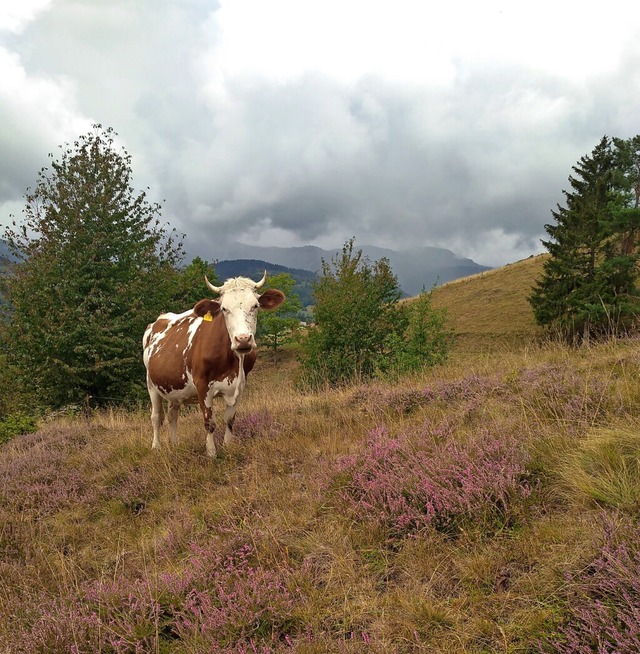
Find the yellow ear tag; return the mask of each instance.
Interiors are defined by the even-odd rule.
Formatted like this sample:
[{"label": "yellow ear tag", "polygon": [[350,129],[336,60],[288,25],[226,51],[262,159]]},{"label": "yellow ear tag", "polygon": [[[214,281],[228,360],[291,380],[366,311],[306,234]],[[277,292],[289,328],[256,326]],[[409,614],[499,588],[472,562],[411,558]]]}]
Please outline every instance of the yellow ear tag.
[{"label": "yellow ear tag", "polygon": [[212,315],[210,311],[209,311],[203,316],[203,320],[207,321],[211,321],[213,320]]}]

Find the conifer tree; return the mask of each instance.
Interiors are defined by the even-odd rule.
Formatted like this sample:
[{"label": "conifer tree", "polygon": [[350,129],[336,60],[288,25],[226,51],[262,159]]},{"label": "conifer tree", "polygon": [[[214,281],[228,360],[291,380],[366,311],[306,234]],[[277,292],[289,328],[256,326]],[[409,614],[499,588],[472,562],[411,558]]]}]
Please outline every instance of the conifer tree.
[{"label": "conifer tree", "polygon": [[621,205],[614,217],[617,232],[620,236],[620,252],[625,255],[632,254],[639,247],[640,223],[640,134],[627,140],[619,139],[614,139],[616,150],[616,168],[618,172],[618,182],[623,192]]},{"label": "conifer tree", "polygon": [[145,326],[168,304],[175,267],[181,255],[181,244],[159,223],[160,206],[148,203],[145,192],[135,193],[131,185],[131,159],[124,149],[115,148],[115,131],[94,124],[94,131],[62,147],[62,156],[40,171],[36,189],[27,191],[24,220],[6,231],[6,237],[17,261],[5,279],[5,293],[9,308],[5,347],[9,359],[35,387],[43,404],[53,406],[83,401],[88,395],[105,402],[127,398],[135,386],[142,386],[144,371],[141,361],[141,339]]},{"label": "conifer tree", "polygon": [[566,206],[559,206],[552,214],[557,224],[544,225],[550,240],[543,241],[551,256],[545,263],[543,275],[536,285],[529,299],[537,322],[554,330],[568,339],[588,341],[591,336],[619,332],[636,312],[637,253],[635,248],[628,252],[623,251],[622,230],[629,224],[624,216],[628,206],[628,194],[622,181],[625,177],[620,167],[621,158],[605,135],[589,156],[583,156],[572,169],[574,174],[569,177],[572,192],[564,191]]}]

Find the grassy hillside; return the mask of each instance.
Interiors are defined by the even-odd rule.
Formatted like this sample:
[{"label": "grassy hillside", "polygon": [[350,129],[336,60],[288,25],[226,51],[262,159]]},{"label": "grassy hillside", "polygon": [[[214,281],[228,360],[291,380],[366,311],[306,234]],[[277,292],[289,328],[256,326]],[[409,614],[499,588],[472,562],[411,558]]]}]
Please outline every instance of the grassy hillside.
[{"label": "grassy hillside", "polygon": [[[582,350],[530,343],[522,349],[510,335],[528,330],[518,293],[511,308],[504,298],[516,282],[505,280],[535,262],[529,261],[443,287],[438,293],[470,343],[486,343],[494,323],[500,344],[479,353],[462,339],[448,364],[393,384],[378,383],[303,395],[292,384],[291,368],[274,366],[264,356],[252,375],[236,421],[238,442],[213,461],[206,459],[200,417],[192,410],[180,419],[180,446],[150,451],[151,431],[147,413],[100,412],[88,420],[60,418],[47,422],[38,433],[15,439],[0,449],[0,652],[301,653],[500,653],[640,651],[640,534],[635,523],[640,509],[640,341],[631,339]],[[492,287],[494,303],[479,301]]]},{"label": "grassy hillside", "polygon": [[541,276],[543,263],[547,255],[539,255],[503,267],[453,281],[435,289],[433,296],[434,306],[446,307],[451,323],[465,345],[483,346],[492,348],[524,343],[541,334],[534,321],[531,309],[527,299],[532,289],[534,281]]}]

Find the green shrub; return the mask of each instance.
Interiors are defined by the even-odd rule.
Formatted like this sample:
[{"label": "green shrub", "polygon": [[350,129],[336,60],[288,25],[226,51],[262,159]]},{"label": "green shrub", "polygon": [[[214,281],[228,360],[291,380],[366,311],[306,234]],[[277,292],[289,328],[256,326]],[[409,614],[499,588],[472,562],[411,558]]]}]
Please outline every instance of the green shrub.
[{"label": "green shrub", "polygon": [[405,303],[402,307],[406,315],[401,321],[401,327],[406,324],[403,332],[391,331],[385,340],[385,352],[378,362],[378,375],[400,375],[413,372],[442,363],[447,359],[454,336],[453,331],[446,326],[446,310],[433,308],[431,292],[423,291],[417,298],[410,302]]},{"label": "green shrub", "polygon": [[34,432],[37,428],[37,420],[35,417],[22,414],[12,414],[0,420],[0,443],[5,442],[20,434],[25,434]]},{"label": "green shrub", "polygon": [[345,243],[341,254],[335,256],[331,263],[323,262],[322,274],[314,287],[314,325],[301,342],[301,386],[316,389],[325,386],[338,386],[355,382],[363,382],[376,376],[401,375],[440,363],[446,359],[451,339],[451,332],[445,328],[445,312],[431,307],[431,293],[424,292],[412,302],[403,304],[399,302],[401,293],[396,276],[385,258],[372,263],[360,251],[354,252],[354,243],[352,239]]}]

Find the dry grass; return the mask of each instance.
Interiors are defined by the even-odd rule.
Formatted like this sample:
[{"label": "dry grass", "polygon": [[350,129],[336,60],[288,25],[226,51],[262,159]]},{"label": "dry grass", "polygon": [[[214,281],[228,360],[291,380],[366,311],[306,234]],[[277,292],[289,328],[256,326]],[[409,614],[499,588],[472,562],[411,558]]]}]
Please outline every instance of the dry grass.
[{"label": "dry grass", "polygon": [[[212,461],[206,458],[200,418],[194,410],[180,417],[180,445],[152,453],[149,415],[115,410],[97,413],[89,420],[57,418],[35,435],[17,438],[1,448],[0,521],[0,650],[6,652],[254,652],[322,652],[439,653],[538,652],[570,616],[567,576],[584,569],[597,551],[606,514],[627,525],[638,512],[637,412],[640,405],[640,342],[631,339],[577,351],[546,343],[515,347],[515,336],[533,332],[520,307],[507,308],[511,282],[523,291],[525,280],[505,282],[540,262],[527,260],[507,269],[443,287],[438,296],[465,334],[446,365],[390,384],[373,384],[303,395],[293,387],[294,359],[277,366],[264,357],[252,375],[236,421],[239,442]],[[454,440],[465,454],[478,437],[514,444],[522,451],[524,493],[511,495],[509,512],[486,497],[455,521],[390,529],[384,501],[377,512],[353,509],[355,461],[381,455],[371,447],[370,434],[377,427],[421,452],[440,456],[438,446]],[[410,463],[392,450],[379,475],[397,474],[409,497],[416,475]],[[219,618],[213,600],[233,591],[235,603]],[[493,325],[499,330],[501,346],[484,347]],[[504,312],[502,318],[479,314],[482,307]],[[458,305],[446,297],[454,291],[467,294]],[[199,630],[184,621],[198,610]],[[248,559],[232,559],[246,547]]]},{"label": "dry grass", "polygon": [[539,255],[500,268],[450,282],[435,289],[433,296],[434,307],[446,307],[449,318],[464,347],[476,351],[483,349],[499,350],[526,343],[541,336],[541,332],[535,324],[527,298],[531,291],[535,280],[541,276],[543,263],[547,255]]}]

